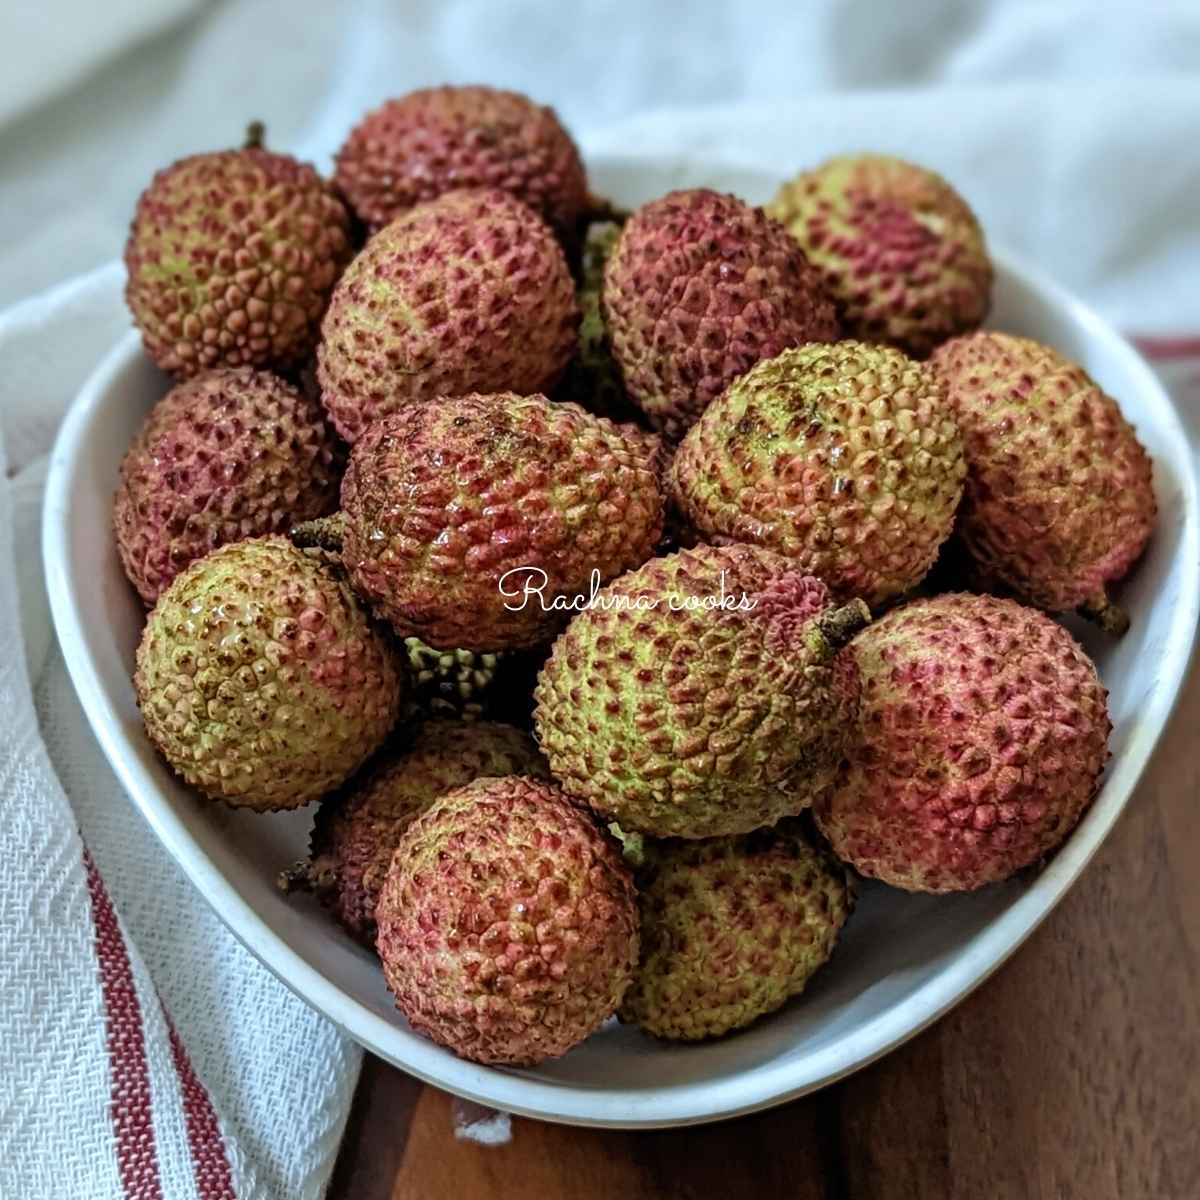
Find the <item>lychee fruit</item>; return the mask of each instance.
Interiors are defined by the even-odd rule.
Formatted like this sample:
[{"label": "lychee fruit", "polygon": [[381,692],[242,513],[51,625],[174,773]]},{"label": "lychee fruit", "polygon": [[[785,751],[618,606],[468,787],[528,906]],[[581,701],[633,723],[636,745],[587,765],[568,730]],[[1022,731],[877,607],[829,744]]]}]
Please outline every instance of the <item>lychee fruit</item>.
[{"label": "lychee fruit", "polygon": [[337,549],[357,592],[403,636],[416,636],[433,648],[488,652],[532,647],[551,639],[592,588],[651,557],[661,531],[663,499],[650,436],[586,413],[576,405],[551,403],[544,396],[469,395],[409,405],[371,424],[353,449],[343,482],[340,515],[295,530],[298,541]]},{"label": "lychee fruit", "polygon": [[765,211],[788,227],[812,263],[820,271],[848,335],[865,341],[891,343],[920,358],[945,339],[977,327],[988,313],[994,273],[979,223],[962,197],[939,174],[896,158],[873,153],[837,157],[783,185]]},{"label": "lychee fruit", "polygon": [[165,370],[183,378],[217,366],[296,367],[312,352],[332,287],[351,255],[349,213],[311,165],[262,149],[260,126],[252,126],[246,148],[187,157],[160,171],[139,198],[125,250],[126,298],[151,360]]},{"label": "lychee fruit", "polygon": [[638,1024],[647,1033],[666,1039],[695,1040],[720,1036],[748,1025],[803,991],[813,974],[830,958],[855,899],[845,869],[827,852],[816,849],[794,819],[773,827],[738,837],[692,841],[672,840],[647,846],[638,884],[641,939],[640,963],[620,1008],[620,1019]]},{"label": "lychee fruit", "polygon": [[344,454],[319,404],[269,372],[244,367],[216,369],[177,384],[152,408],[122,461],[114,508],[116,542],[122,566],[146,604],[151,605],[180,570],[221,545],[251,536],[287,532],[294,524],[326,514],[336,507]]},{"label": "lychee fruit", "polygon": [[402,658],[407,677],[405,716],[415,720],[429,717],[473,719],[483,716],[503,656],[495,653],[479,653],[462,649],[436,650],[414,636],[403,639]]},{"label": "lychee fruit", "polygon": [[461,188],[497,188],[513,193],[564,236],[570,236],[589,201],[585,171],[577,147],[552,110],[538,105],[524,95],[483,86],[443,86],[418,90],[388,102],[359,121],[336,156],[335,182],[361,220],[375,231],[418,204]]},{"label": "lychee fruit", "polygon": [[779,223],[734,197],[703,189],[674,191],[637,209],[626,223],[605,270],[602,299],[604,319],[626,391],[655,428],[677,441],[707,406],[758,361],[809,341],[834,341],[841,333],[830,298],[796,242]]},{"label": "lychee fruit", "polygon": [[707,408],[679,446],[672,467],[672,498],[685,522],[706,542],[751,542],[783,552],[799,568],[822,579],[836,594],[860,596],[874,607],[913,588],[926,573],[952,528],[966,470],[960,435],[942,381],[933,370],[893,348],[845,341],[794,348],[756,365]]},{"label": "lychee fruit", "polygon": [[984,331],[947,342],[930,361],[948,385],[949,398],[962,432],[968,468],[964,500],[956,530],[983,577],[993,579],[1022,600],[1054,613],[1077,609],[1115,635],[1125,631],[1129,618],[1107,597],[1107,585],[1122,578],[1141,555],[1153,531],[1156,513],[1151,460],[1118,406],[1077,363],[1031,339]]},{"label": "lychee fruit", "polygon": [[1007,599],[958,593],[914,601],[890,612],[861,632],[849,645],[863,679],[859,733],[846,747],[846,764],[834,788],[816,799],[813,814],[836,855],[862,873],[911,891],[939,892],[966,891],[1007,878],[1051,852],[1067,837],[1093,799],[1106,758],[1110,726],[1104,690],[1090,661],[1069,634],[1044,614]]},{"label": "lychee fruit", "polygon": [[317,555],[301,552],[280,536],[268,536],[226,544],[192,564],[173,579],[149,614],[136,655],[135,691],[148,736],[175,772],[205,796],[259,811],[300,807],[341,785],[378,748],[396,721],[401,701],[401,679],[393,651],[338,573]]},{"label": "lychee fruit", "polygon": [[838,650],[870,617],[862,601],[836,607],[825,586],[773,552],[756,546],[699,546],[647,562],[602,590],[557,639],[536,688],[535,730],[554,775],[566,792],[631,832],[697,838],[746,832],[800,811],[831,782],[857,713],[858,685],[853,659]]},{"label": "lychee fruit", "polygon": [[487,1064],[532,1065],[564,1054],[613,1016],[630,982],[638,957],[637,909],[632,878],[615,843],[551,783],[523,776],[478,780],[441,797],[406,829],[396,850],[377,906],[377,949],[398,1007],[415,1029],[465,1058]]},{"label": "lychee fruit", "polygon": [[322,327],[318,372],[322,399],[339,432],[350,443],[358,439],[372,420],[418,401],[477,392],[539,393],[554,386],[575,350],[578,319],[574,286],[562,249],[543,220],[513,196],[494,190],[451,192],[407,211],[373,237],[345,272],[335,290]]}]

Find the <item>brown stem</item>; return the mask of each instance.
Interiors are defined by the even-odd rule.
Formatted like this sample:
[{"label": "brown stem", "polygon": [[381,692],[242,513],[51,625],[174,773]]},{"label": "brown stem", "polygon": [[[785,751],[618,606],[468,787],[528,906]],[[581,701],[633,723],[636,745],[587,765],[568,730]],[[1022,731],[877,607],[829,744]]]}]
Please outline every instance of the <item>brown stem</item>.
[{"label": "brown stem", "polygon": [[311,548],[316,547],[335,554],[341,552],[344,534],[344,518],[339,512],[331,515],[304,522],[292,528],[289,535],[293,544],[299,548]]},{"label": "brown stem", "polygon": [[301,859],[279,872],[276,878],[276,887],[285,894],[291,894],[297,891],[311,891],[313,887],[312,864],[308,859]]},{"label": "brown stem", "polygon": [[860,599],[856,599],[843,606],[827,609],[816,621],[816,628],[832,655],[842,648],[852,637],[869,623],[871,619],[870,608]]},{"label": "brown stem", "polygon": [[254,120],[247,125],[243,149],[263,149],[265,144],[265,124],[259,120]]},{"label": "brown stem", "polygon": [[276,878],[276,886],[287,895],[302,890],[320,895],[333,889],[337,885],[333,861],[329,855],[323,854],[310,859],[301,859],[279,872]]},{"label": "brown stem", "polygon": [[629,211],[616,206],[610,199],[589,194],[586,206],[580,218],[582,227],[585,231],[589,225],[602,222],[611,222],[615,224],[622,225],[627,221],[630,215]]},{"label": "brown stem", "polygon": [[1102,631],[1111,636],[1120,637],[1128,630],[1130,623],[1129,615],[1119,606],[1111,602],[1102,589],[1097,595],[1088,599],[1078,610],[1083,617],[1099,626]]}]

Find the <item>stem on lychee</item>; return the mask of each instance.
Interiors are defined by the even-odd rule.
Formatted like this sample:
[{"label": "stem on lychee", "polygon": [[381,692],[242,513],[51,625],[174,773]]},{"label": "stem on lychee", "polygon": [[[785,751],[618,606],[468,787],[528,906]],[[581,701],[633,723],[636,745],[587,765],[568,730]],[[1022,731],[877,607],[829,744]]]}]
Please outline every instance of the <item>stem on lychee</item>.
[{"label": "stem on lychee", "polygon": [[336,883],[332,863],[327,856],[321,855],[314,859],[301,859],[279,872],[276,878],[276,887],[285,894],[303,891],[319,894],[332,890]]},{"label": "stem on lychee", "polygon": [[318,548],[334,554],[340,553],[343,544],[344,532],[344,519],[341,513],[336,513],[329,516],[314,519],[297,525],[291,529],[289,536],[294,545],[300,548]]},{"label": "stem on lychee", "polygon": [[845,605],[828,609],[818,617],[814,623],[816,630],[825,646],[829,657],[837,653],[851,638],[871,621],[871,613],[865,602],[860,599],[856,599]]},{"label": "stem on lychee", "polygon": [[630,211],[619,207],[607,198],[589,194],[585,208],[580,217],[580,227],[581,233],[585,233],[589,225],[604,222],[609,222],[623,226],[630,216]]},{"label": "stem on lychee", "polygon": [[243,149],[263,149],[265,144],[265,124],[258,119],[250,122],[247,126]]},{"label": "stem on lychee", "polygon": [[1079,608],[1080,615],[1094,623],[1105,633],[1115,637],[1120,637],[1128,630],[1130,623],[1129,615],[1118,605],[1111,602],[1102,588],[1097,594],[1087,600]]}]

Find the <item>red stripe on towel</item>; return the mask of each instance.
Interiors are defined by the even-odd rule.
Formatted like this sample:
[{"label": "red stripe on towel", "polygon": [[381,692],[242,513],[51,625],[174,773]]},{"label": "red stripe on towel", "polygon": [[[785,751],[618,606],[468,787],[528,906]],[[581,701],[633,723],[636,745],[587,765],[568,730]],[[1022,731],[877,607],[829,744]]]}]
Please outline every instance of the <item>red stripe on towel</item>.
[{"label": "red stripe on towel", "polygon": [[197,1188],[201,1200],[236,1200],[231,1171],[217,1119],[209,1095],[195,1074],[185,1048],[174,1027],[164,1012],[168,1028],[174,1065],[180,1082],[190,1151]]},{"label": "red stripe on towel", "polygon": [[111,1082],[110,1110],[116,1145],[116,1159],[123,1190],[128,1200],[163,1200],[152,1113],[150,1081],[141,1011],[129,956],[116,915],[101,878],[88,851],[83,852],[89,890],[102,997],[104,1001]]},{"label": "red stripe on towel", "polygon": [[1200,358],[1200,336],[1134,336],[1132,339],[1143,355],[1152,360],[1159,361],[1179,360],[1193,358]]}]

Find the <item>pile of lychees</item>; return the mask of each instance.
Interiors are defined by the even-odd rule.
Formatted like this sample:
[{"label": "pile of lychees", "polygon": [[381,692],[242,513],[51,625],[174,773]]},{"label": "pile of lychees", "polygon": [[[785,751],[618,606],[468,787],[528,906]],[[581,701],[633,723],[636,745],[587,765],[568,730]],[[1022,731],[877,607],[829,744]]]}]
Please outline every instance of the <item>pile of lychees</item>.
[{"label": "pile of lychees", "polygon": [[116,545],[148,612],[134,683],[149,737],[176,773],[205,797],[262,812],[319,802],[309,858],[283,874],[286,886],[316,892],[355,939],[376,950],[398,1006],[416,1029],[477,1062],[529,1064],[566,1052],[615,1014],[662,1038],[699,1039],[739,1029],[794,997],[827,959],[852,908],[854,872],[912,891],[960,892],[1007,878],[1056,849],[1093,799],[1107,755],[1106,694],[1082,648],[1046,613],[1083,612],[1117,635],[1127,622],[1106,591],[1141,555],[1156,517],[1149,459],[1116,404],[1076,362],[1027,338],[977,329],[988,311],[993,272],[977,220],[956,191],[929,170],[875,154],[839,158],[797,176],[764,209],[704,188],[671,192],[626,215],[591,195],[577,148],[549,109],[489,87],[443,87],[410,94],[365,117],[340,149],[333,181],[261,144],[183,159],[158,174],[139,200],[126,252],[129,303],[151,359],[176,378],[128,450],[115,503]]}]

